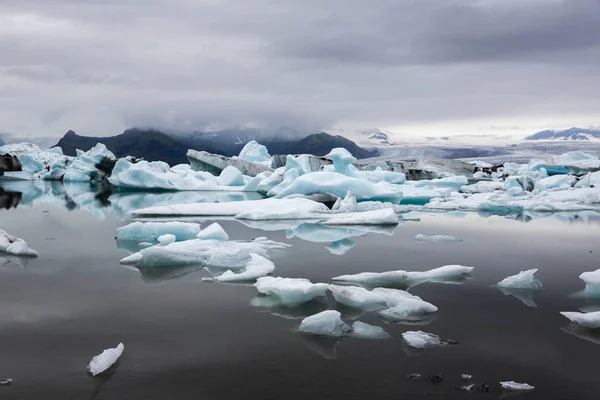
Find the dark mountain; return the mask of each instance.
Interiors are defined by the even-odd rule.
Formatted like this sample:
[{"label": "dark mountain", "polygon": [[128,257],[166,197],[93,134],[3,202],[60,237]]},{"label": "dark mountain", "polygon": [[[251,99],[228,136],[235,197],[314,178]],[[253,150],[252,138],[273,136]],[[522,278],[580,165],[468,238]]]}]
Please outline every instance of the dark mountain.
[{"label": "dark mountain", "polygon": [[68,131],[60,141],[55,145],[62,148],[65,155],[76,156],[76,149],[86,151],[93,147],[97,143],[102,143],[118,157],[123,157],[129,155],[144,159],[150,161],[164,161],[171,165],[183,163],[188,163],[186,155],[188,147],[187,145],[157,130],[145,130],[132,128],[125,131],[120,135],[109,137],[92,137],[80,136],[72,131]]},{"label": "dark mountain", "polygon": [[525,140],[544,140],[579,141],[600,140],[600,129],[589,129],[573,127],[565,130],[546,130],[538,132],[525,138]]},{"label": "dark mountain", "polygon": [[[120,135],[109,137],[92,137],[80,136],[69,130],[56,145],[63,149],[64,154],[74,156],[76,155],[76,149],[87,151],[98,143],[102,143],[119,158],[129,155],[151,161],[164,161],[172,165],[183,163],[188,163],[186,153],[189,148],[227,156],[237,155],[248,140],[252,140],[251,136],[244,137],[238,136],[229,139],[222,135],[217,141],[208,134],[172,137],[157,130],[145,130],[133,128],[125,131]],[[309,135],[301,140],[259,139],[268,149],[271,154],[301,154],[306,153],[323,156],[336,147],[341,147],[345,148],[358,158],[364,158],[376,156],[378,151],[369,151],[360,147],[353,142],[341,136],[335,136],[324,133]]]},{"label": "dark mountain", "polygon": [[322,156],[330,152],[333,148],[340,147],[344,148],[354,155],[358,159],[378,156],[377,150],[367,150],[360,147],[352,141],[342,136],[335,136],[323,132],[310,135],[298,141],[271,141],[263,142],[271,154],[312,154],[318,156]]}]

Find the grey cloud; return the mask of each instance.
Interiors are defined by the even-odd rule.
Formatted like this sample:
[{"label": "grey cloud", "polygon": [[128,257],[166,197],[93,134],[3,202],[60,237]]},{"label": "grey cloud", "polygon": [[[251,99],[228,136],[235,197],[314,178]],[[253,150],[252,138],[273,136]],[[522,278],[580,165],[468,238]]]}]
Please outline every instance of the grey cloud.
[{"label": "grey cloud", "polygon": [[542,121],[549,116],[565,115],[565,124],[594,115],[600,103],[595,89],[600,83],[596,68],[600,55],[600,3],[596,0],[375,0],[304,0],[202,0],[126,0],[92,1],[58,0],[7,0],[0,4],[0,131],[56,135],[73,128],[83,134],[110,135],[130,126],[152,126],[175,130],[201,129],[210,125],[249,124],[259,126],[287,125],[313,131],[336,125],[398,127],[447,121],[489,120],[488,125],[512,125],[515,117]]}]

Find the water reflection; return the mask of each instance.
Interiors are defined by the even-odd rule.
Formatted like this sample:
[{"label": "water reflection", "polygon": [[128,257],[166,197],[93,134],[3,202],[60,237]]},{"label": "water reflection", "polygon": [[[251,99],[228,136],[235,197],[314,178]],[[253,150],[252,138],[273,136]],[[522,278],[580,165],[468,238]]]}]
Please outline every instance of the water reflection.
[{"label": "water reflection", "polygon": [[534,296],[542,290],[536,289],[516,289],[506,288],[498,286],[498,288],[503,294],[507,296],[511,296],[519,300],[528,307],[537,308],[537,305],[534,300]]}]

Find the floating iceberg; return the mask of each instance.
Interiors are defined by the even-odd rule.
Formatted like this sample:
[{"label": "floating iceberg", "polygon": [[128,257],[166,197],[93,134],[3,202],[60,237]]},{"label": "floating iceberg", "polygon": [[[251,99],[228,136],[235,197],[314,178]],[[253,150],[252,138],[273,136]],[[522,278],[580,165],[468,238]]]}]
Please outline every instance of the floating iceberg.
[{"label": "floating iceberg", "polygon": [[140,241],[152,242],[157,240],[159,236],[169,233],[175,235],[177,241],[187,240],[194,238],[201,230],[200,225],[196,223],[178,222],[134,222],[130,224],[117,229],[116,238],[117,241],[131,241],[142,242]]},{"label": "floating iceberg", "polygon": [[111,367],[119,358],[122,354],[124,349],[123,343],[119,343],[119,344],[116,348],[112,348],[106,349],[100,354],[92,358],[87,367],[88,372],[95,376],[105,371]]},{"label": "floating iceberg", "polygon": [[344,275],[332,278],[333,281],[351,282],[365,284],[371,286],[404,285],[412,286],[424,282],[452,282],[458,279],[463,278],[472,272],[474,268],[460,265],[449,265],[426,271],[412,271],[410,272],[402,270],[383,272],[378,273],[372,272],[366,272],[350,275]]},{"label": "floating iceberg", "polygon": [[502,388],[503,389],[513,391],[529,391],[534,389],[534,386],[532,386],[526,383],[519,383],[512,381],[501,381],[503,382],[499,382]]},{"label": "floating iceberg", "polygon": [[359,212],[353,212],[334,214],[327,214],[321,215],[326,219],[322,222],[327,225],[340,225],[344,226],[359,225],[397,225],[399,221],[398,217],[392,208],[385,208],[381,209]]},{"label": "floating iceberg", "polygon": [[244,268],[252,253],[266,257],[268,251],[284,249],[291,246],[286,244],[272,241],[262,238],[257,238],[251,241],[231,241],[195,239],[171,243],[165,246],[157,245],[143,249],[121,260],[121,264],[132,264],[138,267],[161,266],[170,266],[200,264],[206,266],[223,267],[233,269]]},{"label": "floating iceberg", "polygon": [[210,278],[204,278],[203,281],[230,282],[235,282],[252,281],[266,276],[274,271],[275,265],[269,260],[257,254],[250,253],[250,259],[246,264],[244,269],[240,272],[235,273],[229,270],[218,276]]},{"label": "floating iceberg", "polygon": [[176,236],[171,234],[163,234],[157,238],[157,240],[161,245],[165,246],[169,244],[174,243],[176,240]]},{"label": "floating iceberg", "polygon": [[539,269],[529,269],[531,270],[522,271],[515,275],[507,277],[498,283],[498,287],[512,289],[539,290],[542,288],[542,284],[534,275]]},{"label": "floating iceberg", "polygon": [[69,165],[64,174],[63,179],[64,182],[98,182],[110,175],[116,160],[114,154],[108,150],[104,144],[99,143],[86,152],[79,153],[76,159]]},{"label": "floating iceberg", "polygon": [[133,212],[132,215],[149,217],[168,216],[229,216],[233,217],[239,214],[247,219],[258,219],[267,215],[275,219],[279,216],[283,219],[290,219],[296,213],[301,214],[304,219],[307,213],[325,211],[329,210],[325,205],[314,201],[302,198],[297,198],[293,199],[274,199],[246,200],[233,202],[217,203],[200,203],[171,205],[162,207],[152,207],[138,210]]},{"label": "floating iceberg", "polygon": [[211,240],[225,241],[229,240],[229,236],[221,226],[217,223],[213,223],[206,228],[197,233],[196,238],[204,240]]},{"label": "floating iceberg", "polygon": [[415,236],[415,240],[419,241],[436,242],[461,242],[462,240],[463,239],[457,237],[444,235],[440,235],[426,236],[422,234],[419,234]]},{"label": "floating iceberg", "polygon": [[449,340],[444,340],[439,336],[434,334],[428,333],[421,331],[407,331],[402,334],[403,338],[408,345],[412,347],[419,348],[423,348],[444,346],[448,344],[456,344],[456,342]]},{"label": "floating iceberg", "polygon": [[367,324],[360,321],[356,321],[352,324],[350,336],[354,338],[365,339],[387,339],[392,338],[384,329],[380,327]]},{"label": "floating iceberg", "polygon": [[597,270],[583,273],[578,277],[586,283],[586,286],[584,292],[586,295],[593,296],[600,296],[600,269]]},{"label": "floating iceberg", "polygon": [[375,309],[384,307],[386,304],[386,300],[383,296],[363,288],[354,286],[347,286],[329,285],[329,289],[333,295],[334,298],[337,302],[350,307]]},{"label": "floating iceberg", "polygon": [[304,318],[299,327],[300,332],[308,333],[321,336],[336,337],[340,337],[345,335],[351,331],[351,328],[343,321],[342,321],[340,312],[333,310],[327,310],[320,313]]},{"label": "floating iceberg", "polygon": [[271,172],[272,170],[266,163],[249,161],[241,157],[227,157],[217,154],[213,154],[203,151],[198,151],[189,149],[186,155],[191,164],[191,168],[195,171],[205,171],[217,175],[223,170],[229,166],[232,166],[238,169],[243,175],[254,177],[265,172]]},{"label": "floating iceberg", "polygon": [[18,256],[38,257],[38,252],[29,247],[29,245],[22,239],[9,234],[5,230],[0,229],[0,253],[5,253]]},{"label": "floating iceberg", "polygon": [[586,313],[576,312],[562,312],[559,313],[571,321],[585,328],[594,329],[600,329],[600,310],[595,312]]},{"label": "floating iceberg", "polygon": [[386,298],[386,303],[389,308],[379,311],[378,315],[388,322],[413,321],[418,321],[423,319],[423,315],[436,312],[439,309],[434,305],[421,299],[421,298],[401,290],[380,288],[374,288],[373,292]]},{"label": "floating iceberg", "polygon": [[329,286],[323,283],[313,283],[306,279],[300,278],[264,277],[258,279],[255,285],[259,293],[272,297],[278,300],[282,305],[293,306],[307,302],[312,300],[316,297],[324,296]]},{"label": "floating iceberg", "polygon": [[270,164],[271,156],[265,146],[258,143],[254,140],[251,140],[244,146],[240,152],[238,157],[251,162],[266,163]]}]

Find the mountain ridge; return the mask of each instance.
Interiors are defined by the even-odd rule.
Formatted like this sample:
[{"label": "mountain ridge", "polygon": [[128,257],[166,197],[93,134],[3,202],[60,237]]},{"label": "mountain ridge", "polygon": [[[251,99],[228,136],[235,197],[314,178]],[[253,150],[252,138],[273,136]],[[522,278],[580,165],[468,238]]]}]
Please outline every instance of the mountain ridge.
[{"label": "mountain ridge", "polygon": [[574,127],[562,130],[555,130],[549,129],[537,132],[524,138],[524,140],[537,140],[568,141],[572,140],[577,141],[581,141],[600,140],[600,129],[584,128]]}]

